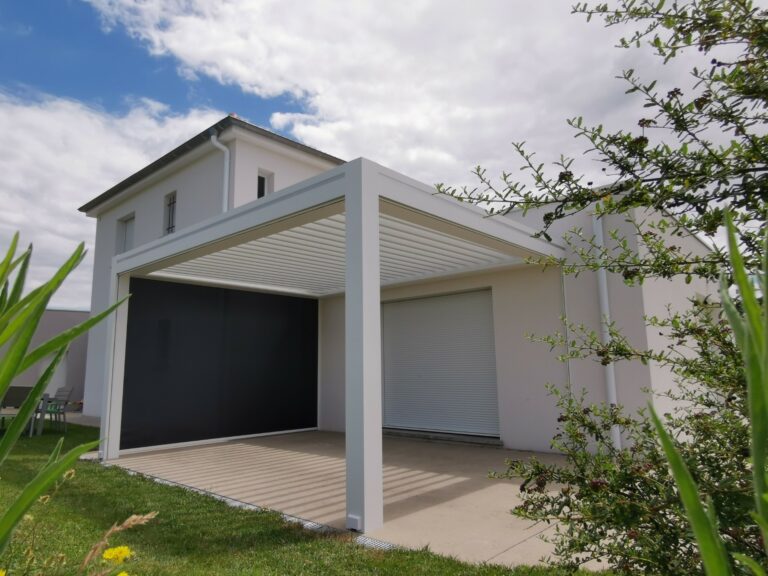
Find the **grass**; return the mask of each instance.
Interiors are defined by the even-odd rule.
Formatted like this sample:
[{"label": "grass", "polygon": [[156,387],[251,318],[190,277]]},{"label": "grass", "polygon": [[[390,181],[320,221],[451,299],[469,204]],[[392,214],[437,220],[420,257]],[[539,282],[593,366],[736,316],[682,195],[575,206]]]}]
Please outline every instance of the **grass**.
[{"label": "grass", "polygon": [[[117,535],[110,545],[128,545],[137,554],[126,567],[131,575],[238,575],[297,574],[308,575],[391,574],[488,575],[541,576],[561,574],[557,569],[542,567],[524,567],[509,569],[500,566],[467,564],[426,551],[380,551],[365,549],[351,542],[347,535],[319,535],[285,522],[276,513],[251,511],[233,508],[217,500],[176,487],[166,486],[116,468],[107,468],[93,462],[78,462],[74,479],[64,483],[47,504],[39,503],[31,510],[39,558],[63,554],[69,561],[67,569],[44,574],[73,574],[79,561],[109,527],[135,513],[159,512],[158,517],[149,524]],[[7,506],[45,460],[58,439],[57,435],[47,433],[41,437],[21,439],[0,472],[0,506]],[[71,425],[66,435],[65,449],[96,438],[97,430]],[[17,554],[22,550],[18,543],[7,554]]]}]

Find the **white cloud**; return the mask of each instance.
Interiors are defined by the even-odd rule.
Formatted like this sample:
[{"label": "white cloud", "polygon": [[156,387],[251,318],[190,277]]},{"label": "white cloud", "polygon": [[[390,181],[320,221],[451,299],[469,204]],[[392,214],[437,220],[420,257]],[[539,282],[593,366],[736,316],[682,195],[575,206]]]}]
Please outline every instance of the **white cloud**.
[{"label": "white cloud", "polygon": [[[587,25],[583,17],[570,15],[570,0],[479,0],[396,0],[391,2],[272,0],[87,0],[100,12],[107,29],[121,24],[152,53],[174,56],[185,76],[205,75],[263,97],[291,94],[306,106],[303,113],[275,113],[271,124],[313,146],[345,158],[366,156],[427,182],[469,180],[468,171],[477,163],[496,171],[521,165],[509,142],[523,140],[555,159],[559,153],[583,150],[565,125],[565,119],[582,113],[588,121],[627,125],[636,123],[641,112],[628,113],[629,100],[622,94],[626,86],[614,78],[627,66],[638,68],[650,64],[648,57],[614,48],[620,29],[605,30],[597,20]],[[672,66],[663,75],[677,83],[680,69]]]},{"label": "white cloud", "polygon": [[[263,97],[290,94],[303,105],[304,113],[275,113],[272,125],[317,148],[344,158],[366,156],[423,181],[471,182],[470,168],[481,163],[492,173],[521,165],[509,142],[525,140],[546,159],[583,149],[564,124],[565,119],[582,113],[586,119],[613,125],[635,124],[638,113],[623,94],[624,85],[611,79],[625,67],[650,67],[649,58],[613,48],[618,32],[569,14],[570,0],[480,0],[338,1],[263,0],[88,0],[102,15],[105,31],[122,25],[152,53],[176,57],[178,73],[190,82],[203,75]],[[15,228],[36,245],[36,265],[31,278],[37,282],[49,275],[81,238],[92,242],[94,225],[75,208],[223,116],[218,111],[194,110],[180,116],[161,103],[136,99],[127,113],[118,117],[73,101],[44,96],[23,101],[0,92],[0,124],[5,128],[0,150],[4,180],[0,187],[0,242],[6,242]],[[88,307],[91,269],[89,260],[68,283],[55,303],[62,306]],[[678,83],[679,67],[664,70],[664,79]]]},{"label": "white cloud", "polygon": [[125,115],[115,116],[74,101],[41,95],[23,100],[0,92],[0,125],[4,127],[4,136],[0,141],[0,206],[0,246],[7,246],[14,231],[20,231],[22,243],[34,243],[33,264],[30,275],[30,288],[47,279],[65,260],[80,241],[86,241],[90,255],[70,277],[51,304],[60,307],[88,308],[90,304],[93,241],[95,222],[77,211],[78,207],[220,118],[224,114],[210,110],[192,110],[183,115],[173,114],[162,104],[148,100],[136,100]]}]

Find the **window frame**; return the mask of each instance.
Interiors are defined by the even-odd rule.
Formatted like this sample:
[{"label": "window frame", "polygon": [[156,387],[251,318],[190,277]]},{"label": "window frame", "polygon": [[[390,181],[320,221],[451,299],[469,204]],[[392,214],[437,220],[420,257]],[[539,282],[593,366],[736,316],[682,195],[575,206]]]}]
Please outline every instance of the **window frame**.
[{"label": "window frame", "polygon": [[121,254],[135,248],[135,212],[131,212],[117,220],[116,243],[116,254]]},{"label": "window frame", "polygon": [[[263,169],[259,169],[257,177],[257,189],[256,200],[260,199],[270,195],[274,192],[274,173]],[[263,190],[262,187],[262,182],[263,184]]]},{"label": "window frame", "polygon": [[177,192],[173,191],[165,195],[164,200],[163,225],[163,236],[171,234],[176,231],[176,213],[178,201]]}]

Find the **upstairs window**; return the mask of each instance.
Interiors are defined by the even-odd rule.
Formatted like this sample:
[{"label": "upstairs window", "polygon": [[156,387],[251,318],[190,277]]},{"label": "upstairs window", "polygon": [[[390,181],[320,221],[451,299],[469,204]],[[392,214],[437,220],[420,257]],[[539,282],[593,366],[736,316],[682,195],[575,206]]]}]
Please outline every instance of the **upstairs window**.
[{"label": "upstairs window", "polygon": [[274,191],[274,173],[264,170],[259,170],[257,180],[257,199],[260,199],[270,194]]},{"label": "upstairs window", "polygon": [[266,177],[261,175],[258,176],[258,181],[257,198],[263,198],[266,194]]},{"label": "upstairs window", "polygon": [[135,215],[133,213],[118,220],[117,225],[117,239],[116,252],[117,254],[125,252],[133,248],[134,244]]},{"label": "upstairs window", "polygon": [[164,235],[170,234],[175,232],[176,212],[176,203],[177,199],[176,192],[173,192],[165,196],[164,213]]}]

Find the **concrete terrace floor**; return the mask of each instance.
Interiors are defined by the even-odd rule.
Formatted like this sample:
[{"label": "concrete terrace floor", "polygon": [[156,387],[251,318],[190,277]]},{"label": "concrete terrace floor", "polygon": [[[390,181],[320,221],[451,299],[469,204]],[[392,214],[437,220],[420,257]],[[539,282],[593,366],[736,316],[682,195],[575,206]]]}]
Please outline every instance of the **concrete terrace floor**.
[{"label": "concrete terrace floor", "polygon": [[[367,536],[409,548],[429,547],[434,552],[454,556],[466,561],[512,565],[537,563],[551,548],[537,536],[548,527],[515,518],[508,511],[518,503],[518,483],[505,480],[492,480],[487,477],[489,470],[503,470],[505,458],[526,458],[531,454],[492,447],[384,436],[384,468],[385,526]],[[343,528],[345,524],[345,473],[344,434],[328,432],[305,432],[127,455],[111,463],[127,469],[334,527]],[[557,457],[540,455],[544,459]]]}]

